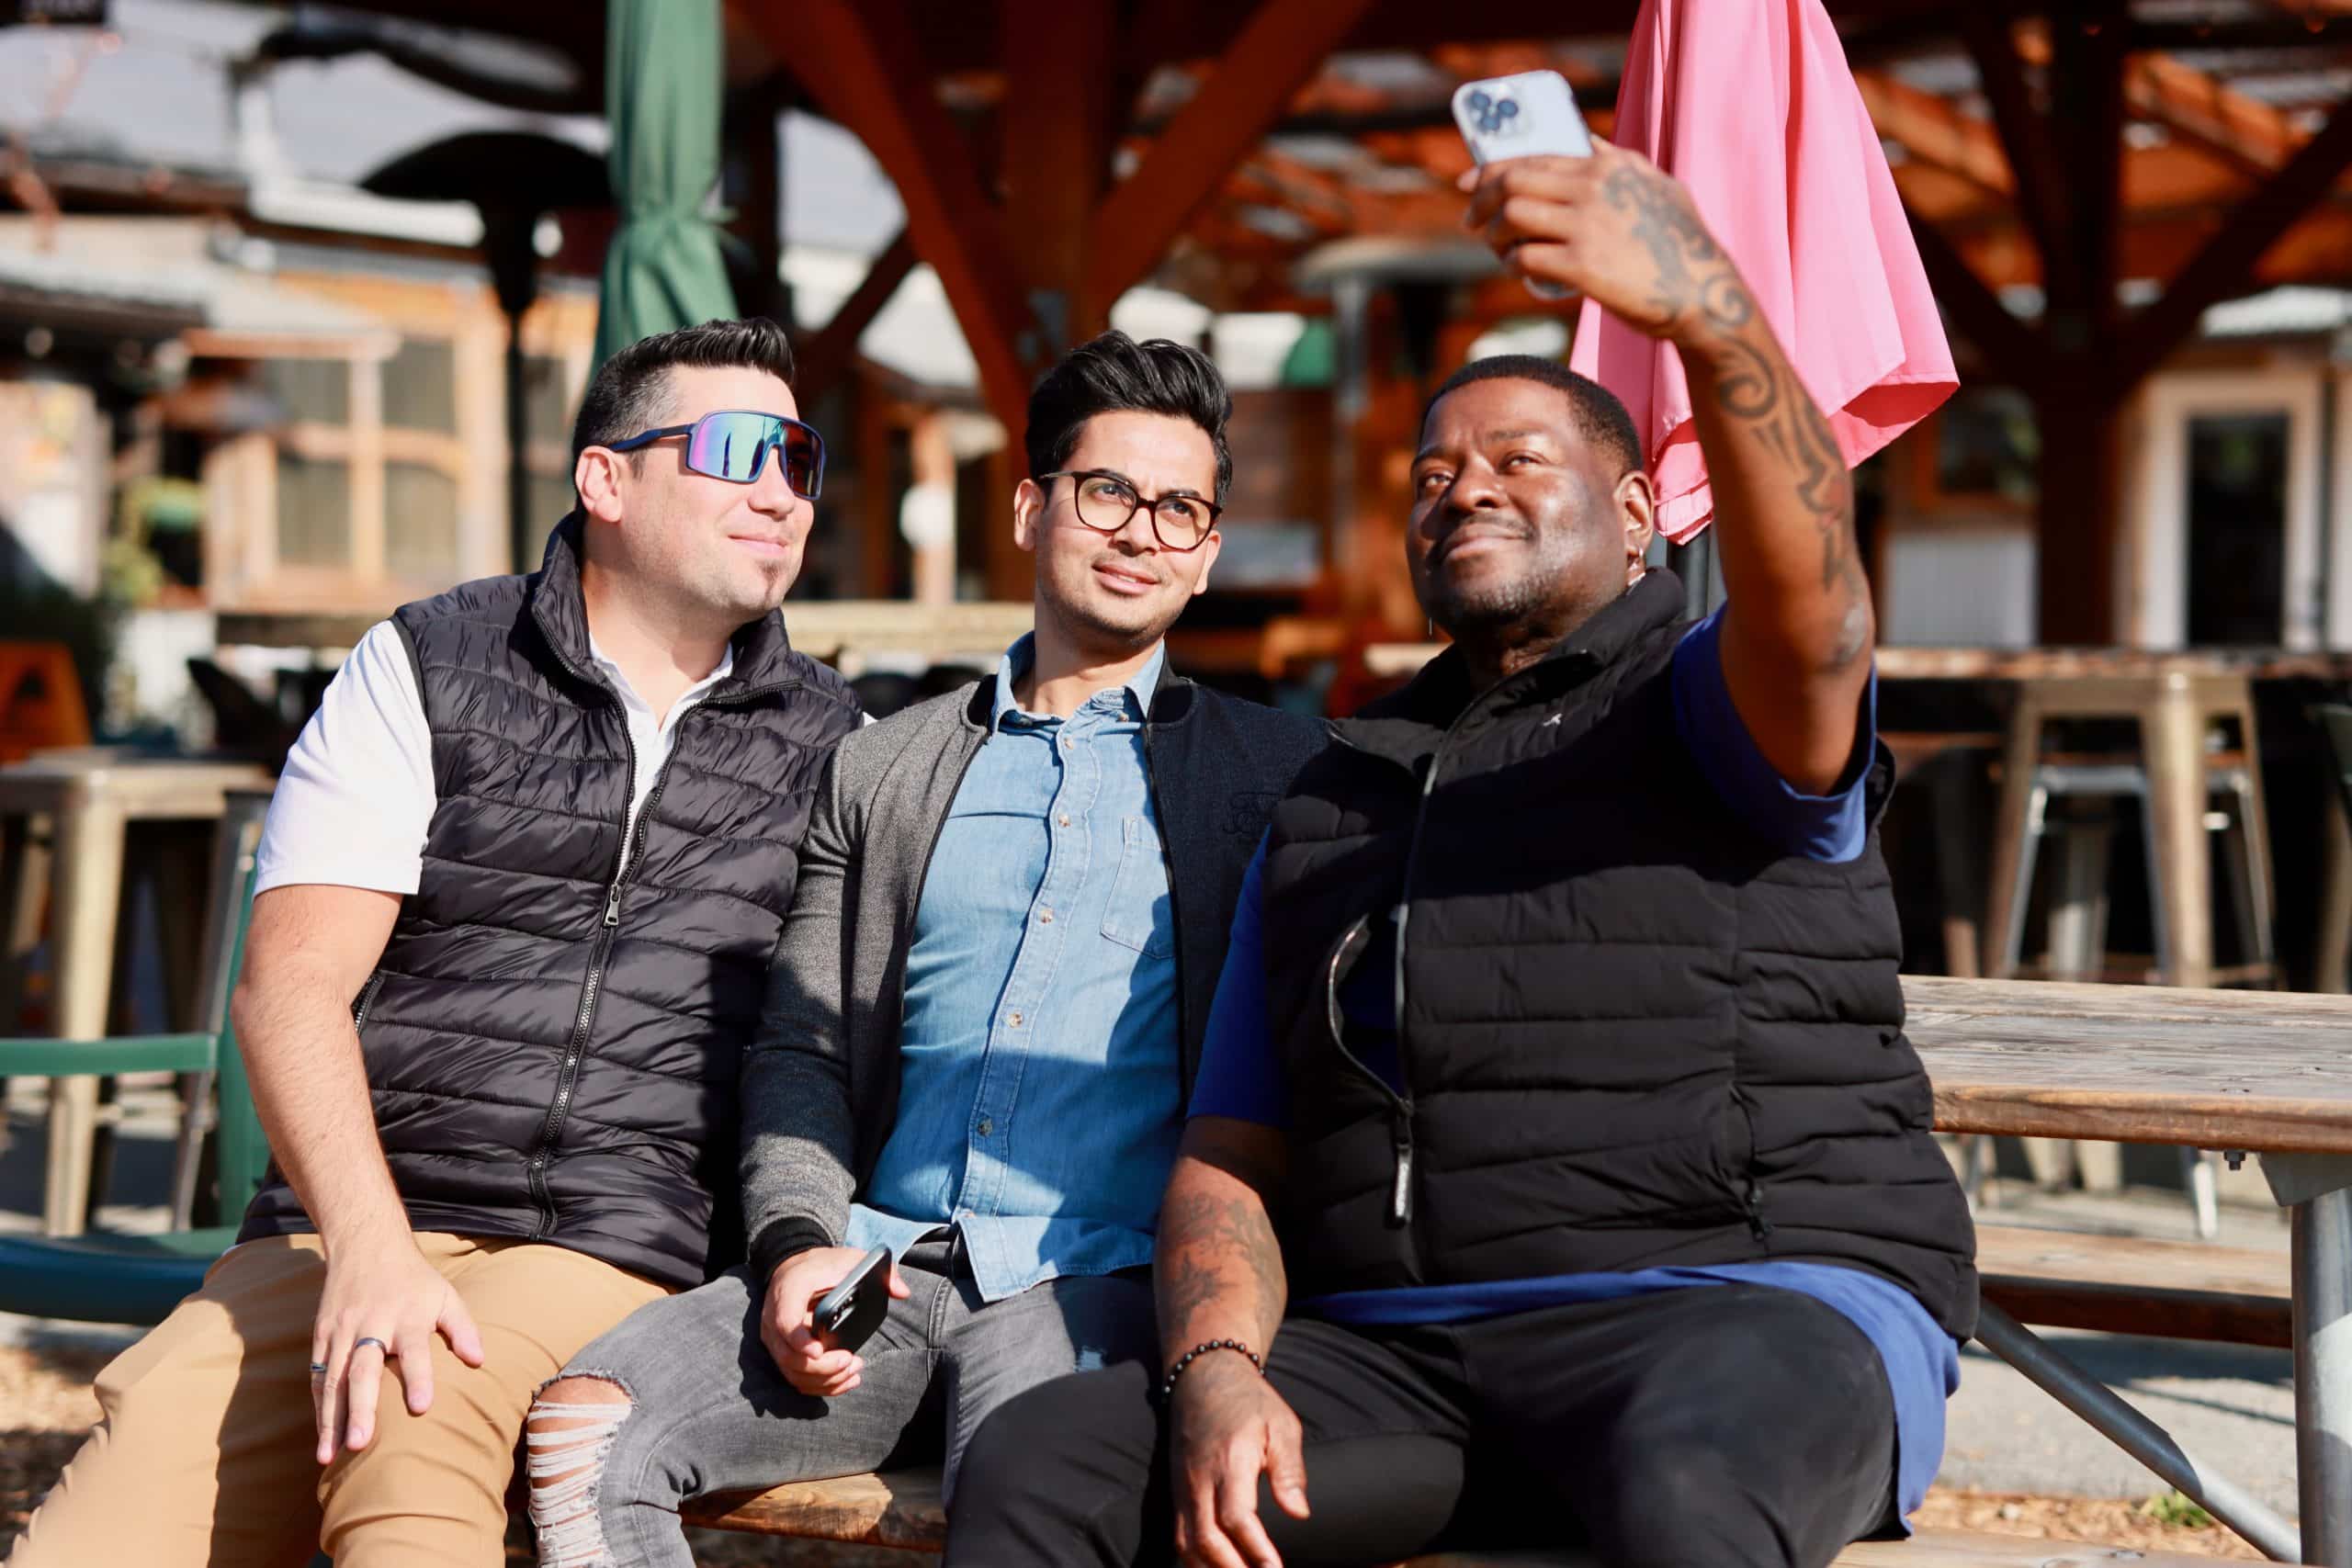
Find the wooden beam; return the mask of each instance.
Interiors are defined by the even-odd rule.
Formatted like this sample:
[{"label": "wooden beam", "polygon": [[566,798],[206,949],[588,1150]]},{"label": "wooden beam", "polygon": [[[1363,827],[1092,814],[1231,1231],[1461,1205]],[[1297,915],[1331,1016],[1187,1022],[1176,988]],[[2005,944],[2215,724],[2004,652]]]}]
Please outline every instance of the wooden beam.
[{"label": "wooden beam", "polygon": [[977,363],[987,403],[1008,429],[1018,430],[1023,421],[1032,369],[1018,346],[1030,329],[1029,315],[996,209],[984,193],[967,140],[933,92],[921,41],[902,0],[768,0],[747,12],[748,19],[796,73],[818,105],[858,136],[896,185],[917,254],[935,269]]},{"label": "wooden beam", "polygon": [[[2148,51],[2132,55],[2125,70],[2125,95],[2131,110],[2180,138],[2214,154],[2240,171],[2259,177],[2281,167],[2304,139],[2281,111],[2165,52]],[[2019,31],[2019,51],[2030,63],[2047,65],[2052,51],[2046,37],[2038,28]]]},{"label": "wooden beam", "polygon": [[2071,266],[2064,271],[2045,268],[2046,340],[2053,355],[2096,354],[2113,315],[2122,199],[2120,173],[2124,109],[2122,73],[2128,9],[2123,0],[2087,5],[2080,19],[2052,22],[2047,74],[2051,129],[2069,199],[2060,210]]},{"label": "wooden beam", "polygon": [[2127,46],[2133,51],[2259,51],[2315,49],[2340,49],[2352,42],[2352,17],[2298,18],[2282,13],[2276,17],[2250,16],[2235,21],[2143,20],[2132,25]]},{"label": "wooden beam", "polygon": [[2126,93],[2132,108],[2180,138],[2210,151],[2245,173],[2259,178],[2281,168],[2303,140],[2282,112],[2165,53],[2146,53],[2133,58],[2127,71]]},{"label": "wooden beam", "polygon": [[1114,117],[1112,60],[1114,48],[1112,6],[1099,4],[1069,5],[1066,0],[1001,0],[1008,89],[998,117],[1002,141],[1000,183],[1007,233],[1018,237],[1015,255],[1028,284],[1033,312],[1042,333],[1040,360],[1057,356],[1107,325],[1108,299],[1093,299],[1085,288],[1088,254],[1096,235],[1090,220],[1109,183]]},{"label": "wooden beam", "polygon": [[823,393],[846,373],[855,355],[858,340],[896,292],[919,261],[910,230],[903,228],[888,247],[874,258],[865,277],[818,333],[806,341],[796,356],[797,378],[802,389]]},{"label": "wooden beam", "polygon": [[1962,333],[2007,384],[2030,388],[2040,378],[2044,363],[2044,347],[2037,333],[2011,313],[1972,269],[1954,244],[1932,224],[1913,214],[1911,225],[1921,260],[1939,303],[1950,313]]},{"label": "wooden beam", "polygon": [[1989,193],[2007,200],[2017,186],[1998,133],[1985,122],[1964,114],[1939,96],[1908,85],[1881,72],[1860,71],[1853,75],[1876,130],[1902,145],[1907,153],[1960,175]]},{"label": "wooden beam", "polygon": [[1084,298],[1087,310],[1102,310],[1150,270],[1251,146],[1255,144],[1368,9],[1372,0],[1263,0],[1213,71],[1127,178],[1112,190],[1090,223]]},{"label": "wooden beam", "polygon": [[2110,383],[2119,397],[2130,390],[2193,332],[2208,308],[2245,289],[2263,254],[2318,202],[2352,162],[2352,110],[2340,109],[2267,184],[2231,210],[2218,233],[2169,284],[2159,299],[2138,313],[2109,365]]},{"label": "wooden beam", "polygon": [[2003,152],[2012,172],[2019,209],[2046,263],[2056,271],[2074,266],[2064,220],[2064,196],[2056,155],[2044,118],[2032,101],[2023,72],[2014,28],[1993,18],[1974,13],[1963,18],[1963,34],[1991,107]]}]

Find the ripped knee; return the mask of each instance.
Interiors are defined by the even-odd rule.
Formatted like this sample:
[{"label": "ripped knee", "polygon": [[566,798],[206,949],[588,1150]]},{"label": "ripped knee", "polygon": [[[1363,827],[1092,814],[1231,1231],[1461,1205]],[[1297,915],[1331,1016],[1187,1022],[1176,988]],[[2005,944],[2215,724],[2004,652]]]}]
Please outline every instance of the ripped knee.
[{"label": "ripped knee", "polygon": [[572,1376],[558,1379],[541,1388],[527,1415],[525,1431],[530,1518],[537,1533],[540,1568],[592,1568],[610,1562],[596,1504],[605,1462],[618,1433],[635,1407],[627,1390],[608,1379]]}]

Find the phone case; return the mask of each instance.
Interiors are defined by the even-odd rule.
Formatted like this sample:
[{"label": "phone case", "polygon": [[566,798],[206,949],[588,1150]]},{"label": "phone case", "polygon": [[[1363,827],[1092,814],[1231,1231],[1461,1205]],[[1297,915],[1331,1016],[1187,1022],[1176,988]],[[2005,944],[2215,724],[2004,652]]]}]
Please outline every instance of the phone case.
[{"label": "phone case", "polygon": [[[1473,157],[1479,165],[1513,157],[1548,155],[1589,157],[1592,145],[1567,81],[1555,71],[1536,71],[1463,83],[1452,96],[1453,115]],[[1551,284],[1528,279],[1525,287],[1541,299],[1564,299],[1569,291]]]},{"label": "phone case", "polygon": [[[890,1261],[888,1248],[876,1248],[880,1259],[859,1274],[854,1284],[838,1287],[819,1302],[814,1315],[817,1327],[831,1337],[836,1348],[855,1351],[879,1328],[888,1310]],[[845,1300],[839,1299],[843,1288],[850,1292]]]},{"label": "phone case", "polygon": [[1592,145],[1567,81],[1555,71],[1535,71],[1463,83],[1452,96],[1453,115],[1475,160],[1481,164],[1512,157],[1540,155],[1590,156]]}]

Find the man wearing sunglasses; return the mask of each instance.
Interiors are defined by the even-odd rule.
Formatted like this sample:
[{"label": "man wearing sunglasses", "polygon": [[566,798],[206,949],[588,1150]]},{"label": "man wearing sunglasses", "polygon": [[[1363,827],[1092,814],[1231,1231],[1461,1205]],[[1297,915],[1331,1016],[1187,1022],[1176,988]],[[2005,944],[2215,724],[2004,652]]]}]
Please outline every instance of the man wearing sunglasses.
[{"label": "man wearing sunglasses", "polygon": [[[1160,1191],[1172,1159],[1241,876],[1272,807],[1326,735],[1323,724],[1218,694],[1170,671],[1161,640],[1216,559],[1230,400],[1214,366],[1194,349],[1110,333],[1083,345],[1042,380],[1031,400],[1014,536],[1035,558],[1035,630],[1006,653],[994,677],[888,718],[843,741],[816,806],[763,1028],[745,1066],[743,1176],[752,1260],[703,1289],[651,1306],[582,1354],[532,1413],[534,1504],[543,1565],[657,1563],[689,1568],[676,1510],[684,1497],[944,1457],[948,1489],[968,1435],[1005,1398],[1076,1369],[1152,1358],[1154,1312],[1148,1278]],[[882,1325],[855,1351],[815,1331],[811,1305],[876,1245],[897,1258]]]},{"label": "man wearing sunglasses", "polygon": [[797,874],[798,846],[826,757],[860,716],[841,679],[789,648],[778,607],[797,571],[823,470],[823,443],[795,417],[790,347],[772,321],[712,322],[639,342],[600,367],[574,427],[576,508],[552,533],[537,573],[474,581],[399,610],[356,646],[289,756],[267,821],[234,1024],[277,1163],[247,1210],[241,1240],[173,1315],[96,1380],[104,1421],[18,1542],[14,1568],[299,1564],[322,1546],[339,1564],[498,1564],[512,1461],[533,1392],[577,1349],[649,1300],[699,1283],[742,1251],[731,1200],[735,1082]]}]

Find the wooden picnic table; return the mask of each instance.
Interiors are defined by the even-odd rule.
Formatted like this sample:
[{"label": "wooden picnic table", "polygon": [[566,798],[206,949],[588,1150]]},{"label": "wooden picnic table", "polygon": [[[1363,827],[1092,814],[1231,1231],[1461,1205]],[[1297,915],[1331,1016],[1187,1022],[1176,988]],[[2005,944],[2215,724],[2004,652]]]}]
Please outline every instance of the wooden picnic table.
[{"label": "wooden picnic table", "polygon": [[2291,1279],[2302,1562],[2352,1566],[2352,997],[1905,976],[1908,1032],[1932,1079],[1939,1131],[2172,1144],[2256,1154],[2293,1222]]}]

